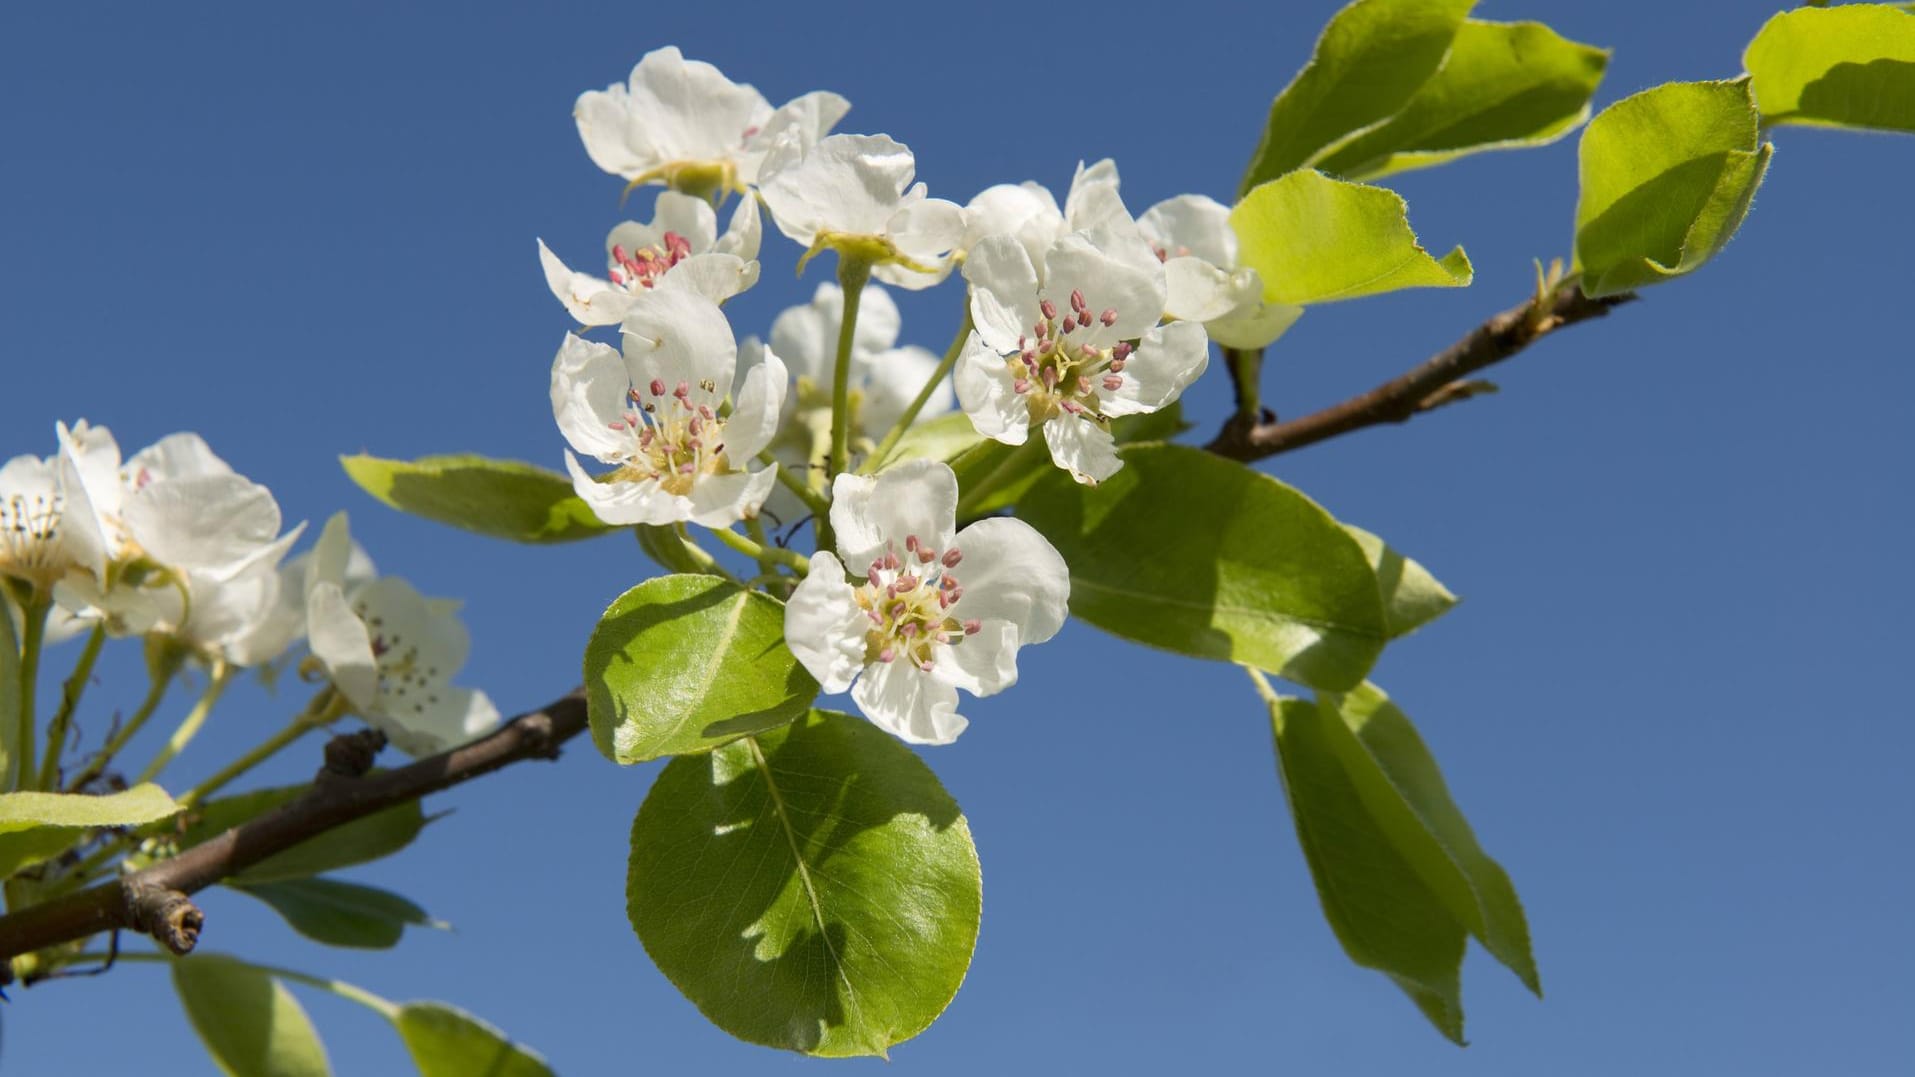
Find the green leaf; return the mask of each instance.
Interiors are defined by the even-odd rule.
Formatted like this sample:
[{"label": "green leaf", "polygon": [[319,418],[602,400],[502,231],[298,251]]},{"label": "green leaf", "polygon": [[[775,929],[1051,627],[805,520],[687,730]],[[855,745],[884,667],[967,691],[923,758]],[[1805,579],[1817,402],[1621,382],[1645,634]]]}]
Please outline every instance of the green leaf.
[{"label": "green leaf", "polygon": [[[1051,458],[1040,430],[1034,429],[1023,446],[1010,446],[994,441],[982,441],[950,461],[962,495],[967,495],[978,483],[988,480],[997,483],[985,497],[973,503],[965,496],[961,497],[966,522],[995,512],[1018,503],[1039,480],[1055,474],[1058,470]],[[1156,412],[1114,418],[1109,426],[1115,443],[1120,447],[1170,439],[1191,427],[1183,418],[1181,401],[1175,401]],[[1008,469],[1010,477],[999,482],[998,469]]]},{"label": "green leaf", "polygon": [[106,796],[41,792],[0,793],[0,879],[63,852],[82,837],[85,830],[96,828],[141,826],[169,818],[181,809],[159,786],[148,783]]},{"label": "green leaf", "polygon": [[1313,163],[1322,170],[1355,179],[1372,179],[1392,173],[1433,166],[1479,151],[1536,146],[1555,141],[1587,118],[1590,99],[1606,70],[1608,51],[1570,41],[1539,22],[1502,23],[1467,20],[1458,31],[1442,66],[1395,115],[1335,146]]},{"label": "green leaf", "polygon": [[1081,486],[1060,472],[1042,481],[1020,505],[1020,514],[1056,546],[1072,570],[1072,614],[1115,635],[1191,656],[1243,663],[1313,686],[1345,690],[1361,682],[1388,639],[1387,622],[1375,574],[1356,539],[1309,498],[1275,479],[1195,448],[1157,444],[1129,449],[1122,470],[1096,487]]},{"label": "green leaf", "polygon": [[660,774],[634,820],[628,890],[629,912],[635,931],[660,970],[719,1027],[742,1040],[822,1056],[878,1055],[926,1028],[954,997],[972,958],[981,912],[981,878],[968,824],[928,767],[903,744],[865,721],[837,713],[815,712],[798,723],[723,747],[707,756],[675,758]]},{"label": "green leaf", "polygon": [[1383,603],[1388,633],[1392,639],[1405,635],[1444,614],[1459,600],[1418,562],[1405,558],[1376,535],[1352,525],[1344,524],[1345,529],[1355,538],[1375,572]]},{"label": "green leaf", "polygon": [[1754,98],[1765,123],[1846,126],[1915,133],[1915,16],[1903,5],[1853,4],[1821,9],[1798,9],[1777,14],[1762,27],[1744,54],[1744,66],[1751,75]]},{"label": "green leaf", "polygon": [[351,479],[379,500],[399,510],[476,533],[526,543],[558,543],[590,538],[615,529],[601,522],[575,493],[566,476],[528,464],[469,455],[430,456],[409,462],[363,455],[341,456],[341,464]]},{"label": "green leaf", "polygon": [[221,1071],[233,1077],[324,1077],[331,1072],[325,1050],[303,1008],[285,987],[265,971],[232,959],[212,954],[197,954],[171,962],[173,984],[190,1021]]},{"label": "green leaf", "polygon": [[1757,120],[1747,80],[1672,84],[1644,91],[1608,107],[1587,126],[1580,145],[1581,194],[1577,214],[1576,255],[1585,293],[1593,297],[1622,293],[1692,271],[1717,253],[1735,233],[1766,170],[1773,146],[1759,143]]},{"label": "green leaf", "polygon": [[925,459],[949,461],[983,440],[967,414],[960,410],[915,422],[899,440],[887,462],[894,462],[912,459]]},{"label": "green leaf", "polygon": [[1460,975],[1467,934],[1393,843],[1391,836],[1371,813],[1338,753],[1339,742],[1351,739],[1347,727],[1335,716],[1308,700],[1285,699],[1271,706],[1281,774],[1302,851],[1309,867],[1325,917],[1353,963],[1387,974],[1447,1038],[1464,1043]]},{"label": "green leaf", "polygon": [[626,592],[607,609],[587,644],[584,667],[590,725],[597,747],[616,763],[631,764],[664,756],[708,751],[741,736],[782,726],[806,713],[819,688],[785,645],[783,603],[711,575],[674,575],[649,580]]},{"label": "green leaf", "polygon": [[1241,195],[1285,173],[1311,163],[1327,147],[1396,114],[1439,69],[1475,0],[1356,0],[1335,14],[1320,36],[1310,61],[1273,102],[1263,134],[1239,190]]},{"label": "green leaf", "polygon": [[1392,190],[1334,179],[1313,171],[1292,172],[1252,191],[1231,211],[1230,222],[1240,242],[1239,263],[1257,270],[1263,282],[1265,302],[1302,305],[1348,299],[1405,288],[1468,286],[1474,272],[1461,246],[1439,260],[1431,256],[1419,243],[1408,222],[1406,202]]},{"label": "green leaf", "polygon": [[[400,851],[412,842],[428,821],[417,800],[400,804],[324,832],[243,870],[229,882],[252,884],[304,878],[379,859]],[[239,795],[212,799],[190,812],[177,835],[177,847],[183,851],[277,808],[307,792],[311,786],[301,785],[258,790]]]},{"label": "green leaf", "polygon": [[445,927],[407,898],[378,888],[326,878],[307,878],[239,885],[234,888],[271,906],[300,934],[326,945],[368,949],[389,949],[398,943],[407,925]]},{"label": "green leaf", "polygon": [[551,1077],[552,1071],[536,1052],[507,1038],[500,1030],[450,1005],[436,1002],[410,1002],[397,1007],[390,1017],[410,1052],[421,1077]]}]

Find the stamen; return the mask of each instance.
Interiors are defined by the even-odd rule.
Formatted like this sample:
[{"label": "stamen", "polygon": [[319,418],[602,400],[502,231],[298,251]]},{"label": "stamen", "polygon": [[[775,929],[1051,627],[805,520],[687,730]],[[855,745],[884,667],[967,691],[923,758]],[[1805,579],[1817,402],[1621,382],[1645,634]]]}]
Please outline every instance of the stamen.
[{"label": "stamen", "polygon": [[962,556],[961,552],[958,548],[954,547],[944,553],[941,559],[942,564],[947,568],[954,568],[962,561]]}]

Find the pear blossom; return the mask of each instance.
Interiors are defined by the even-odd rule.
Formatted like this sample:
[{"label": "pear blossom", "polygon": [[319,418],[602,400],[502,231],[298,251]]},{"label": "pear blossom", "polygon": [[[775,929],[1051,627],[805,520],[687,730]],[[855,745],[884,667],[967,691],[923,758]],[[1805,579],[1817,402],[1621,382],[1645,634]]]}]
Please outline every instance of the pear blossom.
[{"label": "pear blossom", "polygon": [[746,189],[757,182],[764,157],[776,139],[789,138],[802,149],[818,142],[850,108],[848,102],[837,94],[821,91],[806,94],[774,110],[753,86],[733,82],[710,63],[685,59],[677,47],[665,47],[647,53],[633,69],[627,83],[581,94],[573,112],[586,152],[600,168],[629,180],[631,188],[657,181],[694,196]]},{"label": "pear blossom", "polygon": [[1108,158],[1087,166],[1079,161],[1062,210],[1050,191],[1034,181],[995,185],[977,194],[966,207],[966,234],[959,251],[968,254],[982,239],[995,235],[1012,235],[1023,244],[1035,264],[1053,244],[1065,235],[1129,217],[1120,197],[1117,165]]},{"label": "pear blossom", "polygon": [[353,710],[405,752],[416,757],[443,751],[486,734],[500,724],[500,713],[485,693],[449,684],[464,663],[470,646],[467,631],[457,616],[458,602],[424,597],[402,578],[370,577],[370,563],[355,553],[344,512],[331,517],[304,566],[305,621],[313,658]]},{"label": "pear blossom", "polygon": [[571,270],[540,239],[539,254],[548,287],[578,322],[585,326],[618,324],[629,310],[633,296],[659,286],[687,286],[720,303],[755,285],[759,272],[757,257],[763,231],[757,201],[751,197],[740,200],[723,235],[717,232],[717,214],[707,201],[669,190],[660,193],[651,223],[629,221],[614,227],[606,241],[608,268],[606,279]]},{"label": "pear blossom", "polygon": [[1017,648],[1050,640],[1068,617],[1069,574],[1063,558],[1036,530],[1014,518],[988,518],[956,530],[957,479],[947,464],[914,459],[870,477],[842,473],[834,478],[831,514],[837,550],[817,552],[786,605],[786,638],[792,652],[828,693],[850,691],[858,707],[872,722],[911,743],[950,744],[969,723],[957,710],[959,688],[981,697],[995,694],[1017,681]]},{"label": "pear blossom", "polygon": [[912,183],[916,167],[911,150],[887,136],[831,135],[806,148],[792,136],[779,140],[765,160],[760,192],[781,232],[807,249],[805,259],[826,248],[866,261],[880,281],[915,290],[933,286],[949,274],[951,253],[965,237],[965,210],[951,201],[928,198],[924,183]]},{"label": "pear blossom", "polygon": [[[686,520],[719,529],[758,512],[777,477],[771,467],[751,471],[748,465],[775,435],[786,392],[786,370],[774,356],[748,371],[729,415],[720,415],[736,374],[738,351],[730,325],[716,303],[692,290],[659,289],[637,296],[622,325],[623,351],[568,334],[554,362],[550,394],[556,421],[571,447],[565,458],[576,490],[602,521],[613,524],[664,524]],[[590,456],[616,468],[599,480],[587,473],[573,452]]]},{"label": "pear blossom", "polygon": [[1203,322],[1209,337],[1225,347],[1251,349],[1264,347],[1282,335],[1304,311],[1300,306],[1264,302],[1261,278],[1254,269],[1237,265],[1238,241],[1229,221],[1229,208],[1202,195],[1185,195],[1159,202],[1136,221],[1142,234],[1164,265],[1168,289],[1167,310],[1169,317]]},{"label": "pear blossom", "polygon": [[58,426],[58,449],[52,457],[16,456],[0,466],[0,577],[21,581],[37,589],[48,590],[70,574],[78,573],[97,580],[104,577],[107,557],[105,533],[82,476],[83,446],[77,443],[65,424]]},{"label": "pear blossom", "polygon": [[1099,482],[1121,468],[1109,424],[1112,418],[1155,411],[1174,401],[1207,367],[1209,345],[1202,325],[1191,321],[1158,325],[1168,297],[1164,270],[1126,217],[1061,237],[1037,259],[1012,235],[984,238],[964,263],[975,327],[954,372],[958,399],[980,434],[1007,444],[1023,445],[1031,426],[1041,424],[1052,459],[1080,482]]}]

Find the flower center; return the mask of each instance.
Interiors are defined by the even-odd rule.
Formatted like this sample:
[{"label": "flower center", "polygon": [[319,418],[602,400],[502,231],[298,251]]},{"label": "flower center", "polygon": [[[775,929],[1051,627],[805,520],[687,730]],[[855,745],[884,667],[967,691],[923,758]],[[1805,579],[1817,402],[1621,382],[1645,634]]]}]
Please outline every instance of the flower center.
[{"label": "flower center", "polygon": [[53,566],[53,552],[57,544],[63,512],[63,499],[57,494],[38,493],[31,496],[17,493],[0,501],[0,574],[12,574],[35,580]]},{"label": "flower center", "polygon": [[947,612],[962,596],[962,586],[953,571],[963,558],[958,547],[939,552],[910,534],[902,558],[888,542],[883,555],[873,560],[867,570],[865,583],[857,588],[854,597],[872,624],[866,635],[866,662],[889,663],[903,658],[924,671],[933,669],[936,645],[955,645],[981,628],[978,620],[959,621]]},{"label": "flower center", "polygon": [[652,288],[664,273],[691,255],[690,241],[676,232],[668,231],[663,236],[664,250],[652,245],[629,252],[621,245],[614,245],[611,254],[614,265],[609,272],[610,282],[632,293]]},{"label": "flower center", "polygon": [[[630,433],[633,444],[627,449],[625,461],[612,478],[623,482],[657,479],[666,491],[681,496],[689,495],[697,475],[729,472],[732,468],[724,452],[724,422],[709,405],[691,401],[692,385],[682,381],[668,392],[663,380],[655,378],[646,386],[628,390],[630,406],[623,417],[608,424],[611,430]],[[698,386],[708,396],[716,396],[716,385],[707,379]]]},{"label": "flower center", "polygon": [[373,613],[364,601],[354,603],[354,610],[369,630],[378,678],[377,692],[382,702],[382,709],[390,712],[404,707],[416,714],[424,713],[426,706],[439,703],[437,689],[442,680],[441,671],[436,667],[421,664],[419,646],[407,642],[401,634],[387,631],[383,618]]},{"label": "flower center", "polygon": [[1070,311],[1061,316],[1054,302],[1047,298],[1040,301],[1041,318],[1032,327],[1031,335],[1019,338],[1019,352],[1007,357],[1015,392],[1028,397],[1033,422],[1044,422],[1061,412],[1078,415],[1102,424],[1109,420],[1101,411],[1102,394],[1115,391],[1124,385],[1123,371],[1134,347],[1124,340],[1102,348],[1090,339],[1093,324],[1111,327],[1119,317],[1115,308],[1093,314],[1081,291],[1071,292]]}]

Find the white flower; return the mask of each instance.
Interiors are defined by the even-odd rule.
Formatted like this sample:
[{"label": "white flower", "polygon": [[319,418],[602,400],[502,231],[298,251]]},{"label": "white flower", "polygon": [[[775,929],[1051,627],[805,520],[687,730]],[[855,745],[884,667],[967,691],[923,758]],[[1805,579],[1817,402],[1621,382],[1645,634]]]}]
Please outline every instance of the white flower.
[{"label": "white flower", "polygon": [[1024,245],[1034,263],[1039,262],[1053,243],[1070,233],[1118,220],[1130,220],[1118,192],[1119,180],[1116,164],[1107,158],[1088,166],[1079,162],[1062,211],[1049,190],[1031,180],[1018,185],[1000,184],[980,192],[966,207],[966,233],[960,249],[967,253],[985,238],[996,235],[1011,235]]},{"label": "white flower", "polygon": [[820,91],[804,95],[775,110],[751,85],[734,83],[709,63],[686,60],[675,46],[648,52],[632,70],[628,83],[582,94],[573,109],[580,136],[590,157],[600,168],[628,179],[631,187],[661,181],[677,190],[701,197],[720,191],[743,191],[757,180],[763,158],[775,140],[787,136],[803,148],[816,143],[848,111],[849,105],[840,95]]},{"label": "white flower", "polygon": [[980,697],[995,694],[1017,681],[1016,649],[1050,639],[1067,619],[1069,571],[1056,550],[1030,526],[1012,518],[989,518],[956,531],[957,479],[947,464],[923,460],[903,462],[871,478],[842,473],[834,479],[831,515],[838,555],[823,550],[811,557],[809,573],[786,603],[787,645],[828,694],[849,690],[860,709],[875,724],[912,743],[950,744],[969,722],[956,712],[959,687]]},{"label": "white flower", "polygon": [[749,463],[774,437],[786,390],[786,371],[774,357],[748,372],[729,417],[719,415],[735,377],[738,353],[730,325],[716,303],[689,289],[658,289],[636,297],[622,327],[624,352],[568,334],[555,360],[550,384],[554,417],[573,450],[617,467],[602,479],[593,479],[570,451],[565,458],[576,490],[602,521],[613,524],[665,524],[684,520],[720,529],[757,512],[776,479],[774,469],[748,470]]},{"label": "white flower", "polygon": [[965,228],[964,210],[953,202],[927,198],[925,184],[912,184],[916,161],[908,148],[886,136],[831,135],[807,150],[794,138],[781,138],[765,161],[760,191],[778,227],[787,237],[807,248],[805,259],[826,248],[869,262],[879,280],[913,290],[931,287],[949,274],[950,253],[963,239]]},{"label": "white flower", "polygon": [[305,603],[308,643],[332,683],[358,713],[400,749],[415,757],[437,753],[484,735],[500,723],[500,714],[485,693],[449,684],[466,660],[470,638],[456,614],[458,602],[425,598],[401,578],[355,579],[351,571],[354,556],[344,512],[330,518],[305,565]]},{"label": "white flower", "polygon": [[758,254],[763,230],[755,198],[741,198],[724,234],[718,234],[716,213],[708,201],[666,190],[659,194],[652,223],[626,222],[614,228],[606,240],[608,279],[571,270],[540,240],[540,259],[549,288],[582,326],[618,324],[630,308],[632,297],[658,286],[688,287],[721,303],[754,285],[759,275]]},{"label": "white flower", "polygon": [[1041,424],[1053,460],[1081,482],[1099,482],[1121,468],[1109,426],[1110,418],[1155,411],[1176,399],[1208,365],[1208,342],[1201,324],[1182,321],[1159,327],[1167,293],[1163,269],[1126,219],[1060,238],[1037,261],[1010,235],[983,239],[965,262],[975,330],[954,370],[959,402],[981,434],[1007,444],[1023,445],[1031,425]]},{"label": "white flower", "polygon": [[[97,580],[104,578],[107,558],[107,537],[82,472],[98,468],[86,449],[63,423],[58,428],[58,450],[52,457],[16,456],[0,467],[0,576],[20,580],[44,591],[76,572]],[[82,422],[76,426],[83,434],[88,428]],[[116,468],[118,453],[112,450]]]},{"label": "white flower", "polygon": [[1254,269],[1237,266],[1237,239],[1229,223],[1229,208],[1203,195],[1184,195],[1161,202],[1147,210],[1137,223],[1142,234],[1164,264],[1168,289],[1167,310],[1169,317],[1203,322],[1210,337],[1225,347],[1251,349],[1264,347],[1282,335],[1304,310],[1298,305],[1264,303],[1261,279]]}]

